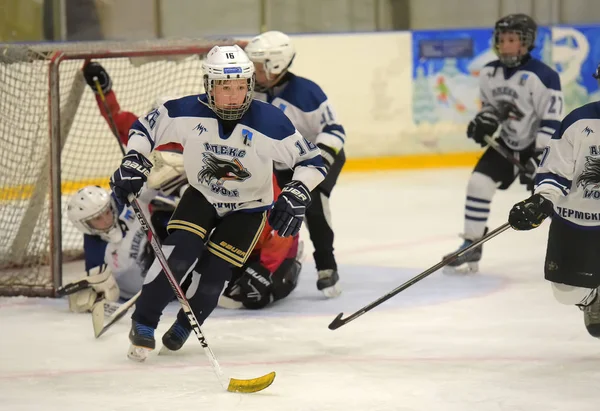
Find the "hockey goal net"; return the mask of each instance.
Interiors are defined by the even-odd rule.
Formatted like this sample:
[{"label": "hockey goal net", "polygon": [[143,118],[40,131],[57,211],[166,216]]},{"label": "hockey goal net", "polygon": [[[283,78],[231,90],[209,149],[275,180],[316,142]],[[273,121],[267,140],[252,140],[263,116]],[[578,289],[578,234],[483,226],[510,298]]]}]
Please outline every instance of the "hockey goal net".
[{"label": "hockey goal net", "polygon": [[157,98],[163,96],[179,96],[202,92],[201,58],[216,44],[233,43],[200,40],[122,43],[78,43],[61,45],[52,49],[45,45],[10,46],[0,49],[0,231],[0,295],[52,296],[62,280],[63,262],[83,256],[83,238],[66,218],[66,202],[69,196],[84,185],[93,184],[108,187],[108,177],[120,163],[121,153],[115,137],[101,115],[92,91],[85,82],[81,70],[86,61],[97,61],[107,69],[113,81],[113,89],[123,110],[142,115],[150,109]]}]

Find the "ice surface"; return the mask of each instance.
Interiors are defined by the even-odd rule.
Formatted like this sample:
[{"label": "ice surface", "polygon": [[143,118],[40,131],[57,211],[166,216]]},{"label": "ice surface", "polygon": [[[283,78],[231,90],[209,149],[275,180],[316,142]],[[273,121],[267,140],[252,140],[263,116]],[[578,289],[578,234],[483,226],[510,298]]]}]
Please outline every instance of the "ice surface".
[{"label": "ice surface", "polygon": [[[142,365],[127,360],[129,320],[125,318],[98,340],[94,339],[90,315],[69,313],[65,299],[0,298],[0,410],[184,410],[413,411],[503,411],[598,410],[600,406],[600,341],[587,335],[580,310],[556,303],[542,272],[548,224],[530,232],[507,231],[485,245],[480,274],[463,277],[436,273],[369,313],[333,332],[326,327],[339,312],[351,313],[438,262],[443,255],[457,248],[462,240],[456,235],[462,231],[465,188],[470,169],[342,175],[332,197],[333,222],[336,230],[336,250],[344,292],[340,298],[326,301],[316,289],[310,242],[303,230],[308,253],[298,289],[287,299],[267,309],[257,312],[216,310],[203,329],[226,374],[239,378],[257,377],[273,370],[278,374],[273,386],[258,394],[233,394],[222,391],[198,342],[192,337],[180,352],[166,356],[153,355]],[[492,229],[504,223],[511,205],[529,195],[521,185],[496,194],[489,225]],[[157,332],[157,341],[170,326],[178,306],[170,305]],[[78,276],[82,269],[81,262],[69,264],[66,269],[70,276]]]}]

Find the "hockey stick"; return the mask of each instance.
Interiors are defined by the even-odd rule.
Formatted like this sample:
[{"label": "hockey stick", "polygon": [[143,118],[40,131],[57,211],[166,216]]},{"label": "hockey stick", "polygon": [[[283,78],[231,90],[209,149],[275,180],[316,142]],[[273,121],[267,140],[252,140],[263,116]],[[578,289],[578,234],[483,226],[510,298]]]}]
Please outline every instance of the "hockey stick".
[{"label": "hockey stick", "polygon": [[169,268],[168,263],[162,251],[158,238],[143,212],[137,200],[132,194],[129,199],[139,221],[149,240],[157,258],[193,330],[198,340],[202,346],[221,384],[226,390],[230,392],[251,393],[260,391],[271,385],[277,375],[273,372],[260,377],[246,380],[231,378],[227,378],[224,374],[214,354],[208,344],[200,328],[195,315],[191,309],[189,303],[178,282]]},{"label": "hockey stick", "polygon": [[521,174],[525,174],[527,171],[524,165],[521,164],[519,160],[514,157],[509,151],[499,144],[496,140],[489,136],[485,136],[484,139],[487,143],[503,157],[510,162],[515,166],[516,166]]},{"label": "hockey stick", "polygon": [[446,257],[440,262],[391,291],[382,297],[362,308],[346,318],[342,318],[343,314],[342,312],[327,326],[331,330],[335,330],[359,317],[413,285],[452,262],[458,258],[510,228],[510,224],[507,222],[465,248],[458,251]]},{"label": "hockey stick", "polygon": [[[154,229],[148,221],[148,220],[134,195],[130,195],[129,201],[143,229],[166,276],[195,334],[210,362],[216,375],[223,387],[229,392],[252,393],[260,391],[265,389],[272,384],[276,376],[275,371],[257,378],[247,379],[241,379],[229,378],[225,376],[214,354],[202,332],[195,316],[184,293],[169,267]],[[95,84],[108,116],[113,133],[119,142],[123,155],[125,151],[119,139],[116,125],[111,115],[103,93],[99,84],[98,79],[94,79]]]},{"label": "hockey stick", "polygon": [[87,279],[83,279],[76,282],[70,283],[60,287],[56,291],[56,296],[61,297],[72,294],[77,292],[91,287],[91,285]]},{"label": "hockey stick", "polygon": [[95,338],[98,338],[105,333],[108,329],[122,318],[123,318],[130,308],[134,305],[141,293],[140,291],[124,303],[109,317],[108,322],[104,325],[104,312],[92,316],[93,320],[93,326],[94,330]]},{"label": "hockey stick", "polygon": [[94,77],[93,79],[97,92],[97,93],[100,98],[102,102],[108,118],[110,127],[114,137],[117,139],[119,147],[123,155],[127,154],[126,153],[119,136],[118,129],[115,122],[105,97],[104,91],[103,93],[98,77]]}]

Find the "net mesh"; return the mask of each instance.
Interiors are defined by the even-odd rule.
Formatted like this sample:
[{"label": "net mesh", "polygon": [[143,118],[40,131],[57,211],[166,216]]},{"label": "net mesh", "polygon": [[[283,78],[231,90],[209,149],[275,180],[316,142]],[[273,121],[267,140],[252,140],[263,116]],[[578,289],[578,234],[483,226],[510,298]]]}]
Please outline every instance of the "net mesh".
[{"label": "net mesh", "polygon": [[138,116],[150,110],[158,97],[174,97],[202,92],[201,60],[214,44],[232,44],[226,41],[222,42],[194,41],[127,43],[78,43],[61,47],[65,59],[59,64],[60,104],[60,119],[62,250],[51,250],[50,158],[49,109],[49,69],[54,52],[43,45],[29,47],[6,47],[0,53],[0,231],[0,295],[53,295],[53,274],[49,264],[51,253],[61,253],[65,260],[82,257],[83,237],[69,222],[66,215],[66,205],[69,195],[88,184],[96,184],[108,188],[108,177],[120,164],[121,152],[109,126],[101,115],[94,94],[85,82],[80,70],[86,60],[98,61],[107,70],[113,81],[113,88],[122,110],[131,112]]}]

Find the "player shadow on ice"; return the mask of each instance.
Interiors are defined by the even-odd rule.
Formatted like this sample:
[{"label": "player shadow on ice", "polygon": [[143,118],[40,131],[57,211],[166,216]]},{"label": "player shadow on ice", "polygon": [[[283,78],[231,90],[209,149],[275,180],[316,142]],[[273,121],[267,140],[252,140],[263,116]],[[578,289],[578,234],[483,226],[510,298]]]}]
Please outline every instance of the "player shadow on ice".
[{"label": "player shadow on ice", "polygon": [[[342,279],[343,293],[336,299],[327,299],[315,289],[316,270],[308,264],[303,267],[297,287],[288,297],[259,310],[231,310],[218,307],[212,316],[220,318],[246,317],[334,315],[341,311],[351,313],[387,293],[421,272],[422,270],[411,268],[344,265],[340,266],[340,271],[344,274]],[[503,283],[502,278],[496,275],[481,273],[469,276],[449,275],[443,274],[439,271],[407,289],[375,309],[384,310],[393,308],[423,306],[484,295],[499,289]],[[172,302],[165,313],[174,314],[179,306]]]}]

